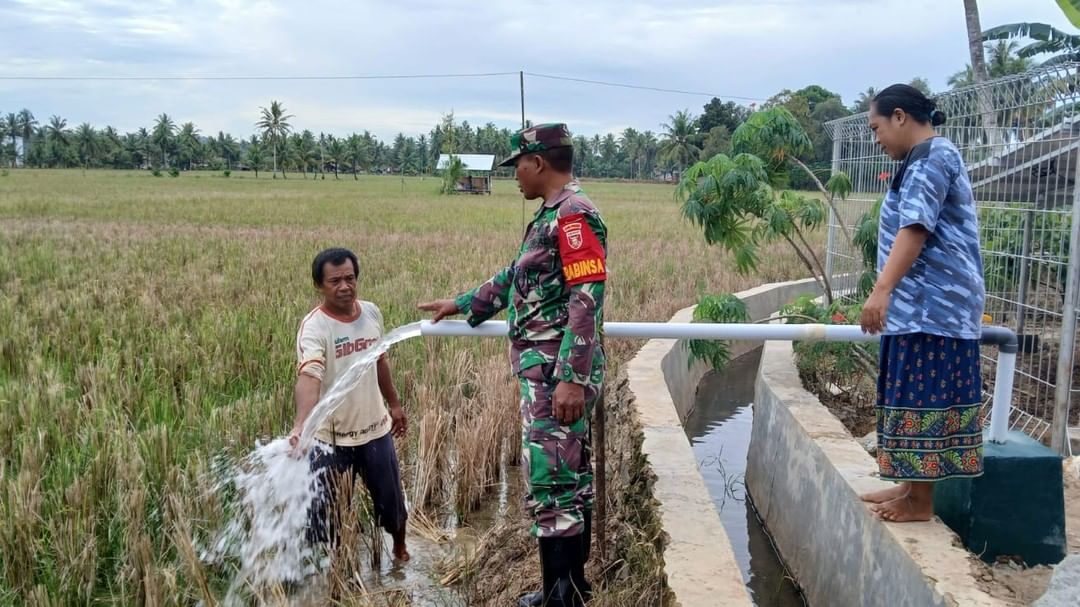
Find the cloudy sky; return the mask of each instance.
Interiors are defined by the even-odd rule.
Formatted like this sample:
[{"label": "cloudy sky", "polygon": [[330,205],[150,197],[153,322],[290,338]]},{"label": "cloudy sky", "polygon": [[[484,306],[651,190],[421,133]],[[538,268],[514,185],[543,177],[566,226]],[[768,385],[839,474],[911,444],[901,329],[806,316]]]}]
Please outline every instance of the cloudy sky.
[{"label": "cloudy sky", "polygon": [[[411,135],[428,131],[442,113],[453,110],[458,118],[513,127],[521,121],[517,71],[710,93],[746,103],[814,83],[839,92],[847,104],[870,85],[880,87],[922,75],[938,91],[968,60],[962,0],[655,0],[649,3],[624,0],[493,2],[418,0],[267,2],[252,0],[186,0],[179,2],[100,0],[0,0],[0,111],[5,113],[27,107],[42,121],[57,113],[72,123],[111,124],[124,131],[148,125],[163,111],[179,122],[192,121],[205,133],[251,134],[260,107],[277,98],[294,115],[293,126],[338,134],[367,129],[385,138],[401,131]],[[532,121],[565,120],[577,134],[607,133],[629,126],[657,130],[673,110],[688,108],[698,113],[709,97],[616,88],[526,76],[526,114]],[[283,80],[139,81],[15,80],[11,77],[274,76],[343,76],[510,72],[514,75],[448,79],[384,80]],[[1072,31],[1053,0],[979,0],[983,28],[1018,21],[1042,21]]]}]

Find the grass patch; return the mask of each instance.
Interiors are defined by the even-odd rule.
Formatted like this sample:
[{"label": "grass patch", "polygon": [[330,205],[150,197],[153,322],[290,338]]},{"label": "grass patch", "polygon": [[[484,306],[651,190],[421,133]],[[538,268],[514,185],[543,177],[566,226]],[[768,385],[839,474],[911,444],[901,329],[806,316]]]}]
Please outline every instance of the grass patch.
[{"label": "grass patch", "polygon": [[[220,589],[177,538],[193,537],[216,523],[205,479],[215,457],[246,454],[257,439],[280,435],[291,425],[295,335],[299,320],[318,302],[309,277],[310,260],[319,249],[333,245],[354,248],[361,262],[360,295],[381,305],[388,328],[420,319],[414,303],[456,293],[480,282],[514,257],[522,230],[522,202],[512,181],[496,181],[491,197],[440,197],[438,180],[368,177],[355,181],[257,180],[242,172],[224,180],[213,174],[184,173],[174,179],[156,179],[148,172],[16,170],[0,182],[0,324],[8,328],[0,346],[0,506],[0,602],[191,604]],[[410,435],[400,446],[408,484],[419,473],[418,496],[454,493],[464,512],[484,497],[468,487],[489,485],[507,435],[515,435],[516,398],[506,365],[505,343],[495,340],[446,339],[408,342],[391,352],[391,361],[410,423]],[[585,182],[611,229],[607,320],[664,320],[705,292],[733,292],[759,283],[798,277],[800,264],[783,246],[771,247],[759,276],[737,276],[722,251],[705,245],[699,233],[680,219],[670,185]],[[490,440],[451,463],[437,461],[441,439],[472,440],[469,426],[497,426],[502,442]],[[615,362],[627,359],[638,343],[612,340],[607,343]],[[440,422],[436,413],[467,412],[471,415]],[[448,474],[463,475],[466,464],[469,482],[455,487]]]}]

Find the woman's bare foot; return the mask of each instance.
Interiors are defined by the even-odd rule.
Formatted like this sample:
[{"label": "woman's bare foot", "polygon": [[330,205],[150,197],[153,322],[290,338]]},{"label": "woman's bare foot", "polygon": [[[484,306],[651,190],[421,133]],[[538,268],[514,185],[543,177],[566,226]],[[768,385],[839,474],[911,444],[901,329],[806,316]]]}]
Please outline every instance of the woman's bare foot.
[{"label": "woman's bare foot", "polygon": [[910,491],[909,483],[902,482],[891,488],[861,495],[860,498],[862,501],[874,504],[881,504],[907,495]]},{"label": "woman's bare foot", "polygon": [[887,502],[872,505],[870,508],[880,520],[891,522],[915,522],[928,521],[933,518],[933,487],[928,483],[913,483],[911,491],[906,495],[899,497]]}]

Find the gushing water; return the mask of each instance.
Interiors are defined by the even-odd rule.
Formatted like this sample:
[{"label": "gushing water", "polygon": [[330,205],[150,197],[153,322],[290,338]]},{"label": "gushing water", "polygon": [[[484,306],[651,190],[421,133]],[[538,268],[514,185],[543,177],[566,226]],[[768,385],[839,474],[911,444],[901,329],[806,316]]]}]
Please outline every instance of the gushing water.
[{"label": "gushing water", "polygon": [[235,466],[229,467],[214,488],[219,496],[233,495],[233,508],[227,513],[226,522],[209,547],[202,550],[200,557],[207,564],[236,563],[237,568],[224,601],[226,605],[243,603],[245,594],[259,592],[276,583],[301,581],[327,566],[326,556],[319,556],[305,537],[309,509],[314,498],[317,476],[311,471],[307,457],[298,457],[296,453],[322,447],[314,442],[314,434],[382,354],[395,344],[421,335],[420,323],[412,323],[392,330],[349,365],[324,394],[305,422],[296,452],[283,437],[259,444]]}]

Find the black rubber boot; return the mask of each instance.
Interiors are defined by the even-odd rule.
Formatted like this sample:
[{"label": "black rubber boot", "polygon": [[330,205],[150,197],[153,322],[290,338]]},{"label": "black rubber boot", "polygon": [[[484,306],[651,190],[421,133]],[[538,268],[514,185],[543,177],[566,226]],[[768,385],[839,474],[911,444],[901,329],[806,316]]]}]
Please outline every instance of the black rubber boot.
[{"label": "black rubber boot", "polygon": [[571,572],[572,576],[572,580],[586,602],[591,599],[592,591],[592,587],[585,577],[585,565],[590,557],[592,537],[592,510],[585,510],[583,515],[584,523],[583,533],[579,536],[581,549],[580,558],[574,562],[574,568]]},{"label": "black rubber boot", "polygon": [[575,582],[575,572],[580,571],[580,580],[584,580],[583,542],[580,535],[562,538],[540,538],[539,544],[543,582],[543,592],[528,593],[518,600],[518,607],[584,607],[584,588],[580,586],[580,582]]}]

